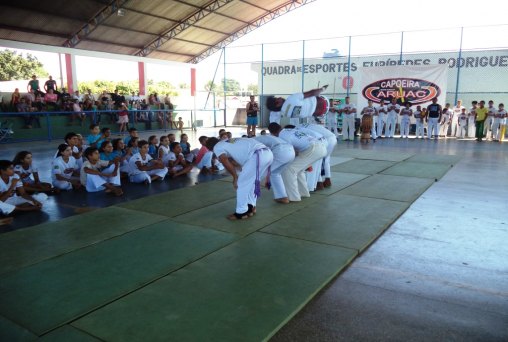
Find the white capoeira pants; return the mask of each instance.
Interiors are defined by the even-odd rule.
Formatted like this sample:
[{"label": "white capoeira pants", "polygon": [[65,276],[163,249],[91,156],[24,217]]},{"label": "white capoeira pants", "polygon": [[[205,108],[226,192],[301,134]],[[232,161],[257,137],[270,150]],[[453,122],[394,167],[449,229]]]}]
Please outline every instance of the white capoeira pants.
[{"label": "white capoeira pants", "polygon": [[163,179],[166,175],[168,173],[168,169],[169,168],[165,167],[162,169],[155,169],[147,171],[140,171],[140,173],[129,175],[129,178],[130,182],[135,183],[142,183],[146,181],[148,181],[148,183],[151,183],[151,177],[152,175],[156,175]]},{"label": "white capoeira pants", "polygon": [[452,118],[450,126],[451,126],[451,136],[456,137],[459,132],[460,128],[458,125],[458,118],[457,114],[454,114],[453,118]]},{"label": "white capoeira pants", "polygon": [[500,118],[494,118],[492,126],[492,139],[499,140],[500,136],[500,123],[502,119]]},{"label": "white capoeira pants", "polygon": [[440,125],[439,134],[441,136],[442,136],[446,137],[448,132],[449,124],[450,124],[449,121],[445,121]]},{"label": "white capoeira pants", "polygon": [[377,117],[375,115],[374,118],[376,121],[376,138],[382,136],[384,125],[385,127],[386,117],[384,113],[379,113]]},{"label": "white capoeira pants", "polygon": [[209,170],[212,166],[212,162],[213,152],[211,151],[209,151],[205,153],[201,159],[196,165],[197,168],[201,169],[204,167],[208,168]]},{"label": "white capoeira pants", "polygon": [[386,118],[385,131],[385,137],[392,138],[394,137],[396,124],[397,122],[397,114],[392,113],[388,113]]},{"label": "white capoeira pants", "polygon": [[280,124],[281,118],[281,112],[270,111],[269,119],[270,123],[274,122]]},{"label": "white capoeira pants", "polygon": [[439,118],[430,118],[429,116],[428,121],[428,125],[427,134],[429,139],[433,136],[438,137],[440,128],[439,122]]},{"label": "white capoeira pants", "polygon": [[[109,183],[117,186],[121,186],[120,176],[120,172],[121,171],[117,170],[116,175],[112,177],[104,177],[99,175],[89,174],[86,175],[86,190],[89,192],[96,192],[105,190],[104,184]],[[113,164],[103,170],[103,173],[111,173],[115,170],[115,165]]]},{"label": "white capoeira pants", "polygon": [[[16,206],[25,203],[29,203],[33,205],[33,202],[19,196],[13,196],[6,199],[8,200],[5,201],[0,201],[0,212],[2,212],[2,214],[7,215],[13,212],[14,211]],[[48,198],[48,196],[44,193],[33,194],[32,196],[35,200],[41,203],[44,203]]]},{"label": "white capoeira pants", "polygon": [[[53,186],[61,190],[72,190],[72,184],[70,181],[60,180],[56,180],[56,179],[52,181]],[[79,180],[79,177],[73,176],[68,179],[70,180]]]},{"label": "white capoeira pants", "polygon": [[372,126],[371,131],[371,135],[372,139],[377,139],[377,131],[378,119],[379,115],[374,115],[373,118]]},{"label": "white capoeira pants", "polygon": [[[248,159],[246,163],[242,166],[242,170],[238,177],[237,184],[238,186],[236,192],[236,214],[245,214],[248,210],[248,205],[256,206],[257,198],[254,192],[255,190],[255,183],[258,173],[260,181],[266,175],[267,171],[273,160],[273,154],[267,147],[256,151],[252,157]],[[259,158],[259,165],[258,162],[258,156]]]},{"label": "white capoeira pants", "polygon": [[336,113],[328,112],[326,115],[326,126],[328,129],[329,130],[335,134],[335,136],[338,136],[338,132],[337,119]]},{"label": "white capoeira pants", "polygon": [[494,117],[492,116],[488,116],[485,121],[484,126],[484,130],[483,134],[486,139],[489,138],[489,134],[488,136],[489,131],[493,131],[492,126],[494,121]]},{"label": "white capoeira pants", "polygon": [[466,131],[466,123],[465,123],[458,125],[459,133],[459,138],[463,139],[465,137]]},{"label": "white capoeira pants", "polygon": [[273,192],[274,199],[286,198],[287,194],[282,177],[282,173],[286,167],[290,163],[295,159],[295,152],[293,146],[289,144],[281,144],[273,147],[272,149],[273,157],[273,161],[271,166],[271,170],[270,181]]},{"label": "white capoeira pants", "polygon": [[301,197],[310,197],[309,190],[308,191],[305,175],[305,170],[316,161],[320,160],[326,156],[326,149],[323,143],[315,142],[309,146],[306,150],[299,152],[293,161],[286,167],[282,173],[282,176],[288,197],[290,201],[301,201]]},{"label": "white capoeira pants", "polygon": [[424,138],[424,127],[422,119],[416,119],[416,129],[415,134],[417,138]]},{"label": "white capoeira pants", "polygon": [[354,140],[355,134],[355,114],[341,114],[343,115],[342,126],[342,139],[345,140]]},{"label": "white capoeira pants", "polygon": [[410,118],[406,115],[405,115],[401,117],[400,128],[400,133],[401,137],[407,137],[409,136],[410,124]]},{"label": "white capoeira pants", "polygon": [[467,137],[470,138],[474,138],[475,136],[475,121],[474,116],[470,116],[468,119],[467,130]]}]

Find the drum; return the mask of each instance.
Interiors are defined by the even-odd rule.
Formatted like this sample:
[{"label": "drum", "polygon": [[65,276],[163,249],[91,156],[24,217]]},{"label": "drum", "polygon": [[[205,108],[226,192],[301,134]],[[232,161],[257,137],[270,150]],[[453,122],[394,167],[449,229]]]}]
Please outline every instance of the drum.
[{"label": "drum", "polygon": [[329,110],[329,101],[326,96],[320,95],[316,97],[316,108],[313,114],[313,116],[317,117],[325,115]]}]

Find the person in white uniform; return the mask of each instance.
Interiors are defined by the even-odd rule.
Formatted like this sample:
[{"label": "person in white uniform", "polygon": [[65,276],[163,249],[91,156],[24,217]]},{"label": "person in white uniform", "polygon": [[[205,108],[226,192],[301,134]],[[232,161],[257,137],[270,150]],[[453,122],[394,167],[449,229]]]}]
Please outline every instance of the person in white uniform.
[{"label": "person in white uniform", "polygon": [[282,173],[287,165],[295,159],[295,152],[292,145],[276,136],[270,135],[262,135],[255,137],[255,139],[265,145],[272,151],[273,157],[273,161],[271,167],[270,181],[273,192],[274,200],[279,203],[287,204],[289,202],[282,177]]},{"label": "person in white uniform", "polygon": [[384,103],[384,99],[381,99],[380,102],[379,106],[377,107],[377,111],[378,115],[374,117],[375,122],[373,122],[373,128],[375,125],[376,129],[376,138],[382,138],[383,129],[385,125],[386,121],[386,113],[387,113],[386,109],[387,109]]},{"label": "person in white uniform", "polygon": [[345,98],[345,102],[339,110],[339,114],[342,114],[342,139],[345,141],[353,141],[355,137],[355,124],[356,114],[357,110],[354,104],[350,103],[350,98],[349,96]]},{"label": "person in white uniform", "polygon": [[52,163],[52,183],[54,187],[63,190],[70,190],[74,188],[77,189],[81,187],[82,185],[79,180],[79,171],[78,166],[76,160],[72,155],[72,146],[65,144],[59,145],[56,157]]},{"label": "person in white uniform", "polygon": [[413,112],[411,108],[411,103],[407,101],[404,104],[404,109],[403,107],[400,111],[401,120],[400,121],[400,132],[401,138],[409,138],[410,125],[410,121],[413,114]]},{"label": "person in white uniform", "polygon": [[301,201],[301,197],[310,197],[310,195],[305,176],[305,170],[315,162],[325,157],[327,152],[325,146],[315,138],[297,129],[284,129],[279,125],[275,123],[271,123],[268,127],[271,134],[277,136],[282,139],[293,145],[296,155],[294,161],[289,164],[282,173],[282,176],[288,197],[289,201]]},{"label": "person in white uniform", "polygon": [[[494,101],[490,100],[488,103],[488,107],[487,118],[485,121],[484,126],[484,136],[486,140],[492,140],[493,136],[493,125],[497,110],[494,106]],[[490,130],[490,135],[489,133]]]},{"label": "person in white uniform", "polygon": [[450,103],[446,103],[445,108],[442,109],[442,113],[440,123],[440,131],[439,136],[442,137],[446,138],[448,133],[449,126],[451,121],[452,111],[450,108]]},{"label": "person in white uniform", "polygon": [[281,112],[279,111],[270,111],[269,118],[270,123],[273,122],[280,124],[281,118]]},{"label": "person in white uniform", "polygon": [[286,99],[279,97],[269,96],[266,100],[266,106],[271,111],[281,111],[281,118],[289,118],[289,122],[294,125],[298,124],[301,118],[311,118],[316,109],[317,101],[316,97],[320,95],[327,87],[327,84],[325,86],[302,93],[296,93],[291,95]]},{"label": "person in white uniform", "polygon": [[422,114],[421,106],[419,104],[416,109],[413,114],[413,115],[415,119],[415,124],[416,128],[415,131],[415,135],[417,139],[423,139],[424,137],[424,130]]},{"label": "person in white uniform", "polygon": [[[324,189],[324,185],[321,179],[321,174],[323,163],[323,159],[315,161],[307,171],[305,175],[307,183],[307,189],[311,192]],[[300,125],[297,127],[292,125],[288,125],[283,128],[292,129],[297,129],[302,132],[317,139],[318,142],[324,145],[325,149],[327,146],[327,142],[322,134],[314,130],[309,129]]]},{"label": "person in white uniform", "polygon": [[385,138],[394,138],[395,130],[397,122],[397,117],[400,111],[400,107],[397,103],[396,98],[392,98],[391,103],[387,106],[386,110],[387,112],[385,128]]},{"label": "person in white uniform", "polygon": [[504,104],[500,103],[498,107],[498,110],[495,115],[492,129],[493,131],[493,140],[496,141],[501,141],[504,136],[505,132],[503,129],[506,125],[506,121],[507,113],[505,109],[504,111]]},{"label": "person in white uniform", "polygon": [[162,160],[153,160],[151,156],[148,154],[149,144],[145,139],[138,142],[139,152],[134,154],[129,160],[129,180],[133,183],[146,183],[148,184],[156,180],[163,180],[168,172],[168,168],[164,166]]},{"label": "person in white uniform", "polygon": [[333,101],[333,102],[330,107],[329,111],[326,115],[326,128],[332,132],[337,137],[339,136],[338,129],[337,118],[337,114],[340,107],[339,104],[340,104],[340,100],[338,101]]},{"label": "person in white uniform", "polygon": [[[16,211],[28,211],[41,210],[48,197],[46,194],[42,193],[31,195],[25,192],[20,177],[14,171],[14,166],[12,162],[8,160],[0,160],[0,212],[4,215],[8,215]],[[0,219],[0,224],[7,224],[13,221],[7,217],[6,219]]]},{"label": "person in white uniform", "polygon": [[90,147],[85,150],[84,155],[86,159],[81,169],[80,176],[81,184],[83,184],[88,192],[93,192],[104,191],[112,193],[117,196],[120,196],[124,193],[120,187],[121,183],[120,179],[119,162],[119,157],[111,161],[100,160],[100,155],[99,150],[95,147]]},{"label": "person in white uniform", "polygon": [[462,112],[462,109],[465,108],[462,104],[462,100],[457,100],[457,101],[456,105],[452,108],[452,113],[453,117],[452,117],[450,126],[451,128],[451,136],[456,137],[459,132],[458,119]]},{"label": "person in white uniform", "polygon": [[466,134],[467,124],[468,116],[465,107],[462,107],[462,111],[458,116],[457,120],[459,129],[459,137],[460,139],[464,139]]},{"label": "person in white uniform", "polygon": [[472,101],[472,106],[469,111],[468,116],[467,136],[469,138],[474,138],[475,136],[475,128],[476,114],[476,110],[478,105],[478,101]]},{"label": "person in white uniform", "polygon": [[322,126],[317,124],[302,124],[296,127],[300,128],[298,127],[305,128],[316,132],[321,134],[327,143],[327,154],[323,160],[323,164],[324,174],[322,177],[320,171],[319,174],[320,178],[319,181],[322,182],[324,187],[329,187],[332,185],[331,180],[331,164],[330,162],[331,156],[337,144],[337,139],[336,141],[335,135]]},{"label": "person in white uniform", "polygon": [[[236,208],[234,213],[226,217],[231,220],[237,220],[246,219],[256,214],[256,206],[257,198],[261,195],[260,188],[260,181],[269,171],[270,166],[273,161],[273,154],[271,150],[263,144],[256,140],[251,138],[238,138],[220,141],[213,137],[208,139],[207,146],[212,149],[219,160],[233,177],[233,186],[236,191]],[[240,174],[238,174],[234,163],[238,164],[241,168]]]}]

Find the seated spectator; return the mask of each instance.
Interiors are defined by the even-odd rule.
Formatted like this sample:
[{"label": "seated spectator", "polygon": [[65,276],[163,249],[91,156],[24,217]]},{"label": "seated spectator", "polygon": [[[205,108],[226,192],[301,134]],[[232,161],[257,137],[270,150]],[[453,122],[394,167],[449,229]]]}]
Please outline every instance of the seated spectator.
[{"label": "seated spectator", "polygon": [[18,88],[15,88],[15,90],[12,94],[10,104],[12,108],[12,111],[17,111],[17,105],[20,101],[21,99],[21,95]]},{"label": "seated spectator", "polygon": [[34,119],[32,115],[27,113],[31,113],[31,107],[26,103],[26,99],[22,97],[16,107],[18,113],[24,113],[22,117],[24,121],[24,128],[31,129],[33,124]]},{"label": "seated spectator", "polygon": [[101,132],[98,124],[91,124],[89,128],[90,129],[90,133],[87,138],[87,142],[89,147],[95,147],[100,146],[99,142],[105,138]]},{"label": "seated spectator", "polygon": [[157,159],[162,161],[164,166],[168,166],[169,157],[170,149],[169,144],[169,140],[167,136],[164,135],[160,137],[160,143],[158,149]]},{"label": "seated spectator", "polygon": [[[14,167],[12,162],[8,160],[0,160],[0,212],[5,216],[17,211],[34,211],[41,210],[43,205],[47,198],[47,194],[41,193],[31,196],[26,192],[18,175],[14,171]],[[13,221],[8,219],[6,220],[2,220],[1,224],[12,222]]]},{"label": "seated spectator", "polygon": [[69,125],[73,125],[75,120],[77,119],[80,123],[83,126],[86,116],[83,112],[81,107],[77,99],[73,99],[72,102],[72,110],[71,119]]},{"label": "seated spectator", "polygon": [[101,129],[101,133],[102,137],[97,143],[97,146],[100,147],[103,142],[106,141],[110,141],[111,139],[111,131],[109,127],[104,127]]},{"label": "seated spectator", "polygon": [[44,100],[46,104],[46,110],[51,111],[56,110],[57,106],[58,97],[57,94],[54,93],[53,89],[49,89],[47,93],[46,94],[45,93]]},{"label": "seated spectator", "polygon": [[94,123],[98,124],[100,121],[100,116],[98,119],[96,113],[96,108],[94,108],[94,103],[91,101],[87,99],[88,100],[84,100],[82,107],[83,111],[85,112],[84,114],[89,117],[90,124],[94,124]]},{"label": "seated spectator", "polygon": [[21,181],[24,188],[27,193],[31,194],[39,192],[50,193],[55,193],[59,192],[58,189],[54,189],[50,183],[41,182],[38,173],[38,169],[33,165],[32,160],[32,153],[28,151],[19,151],[16,155],[13,161],[14,169],[15,173],[19,176]]},{"label": "seated spectator", "polygon": [[156,180],[163,180],[169,170],[164,166],[160,160],[153,160],[148,153],[148,143],[145,139],[138,142],[139,153],[133,154],[129,161],[129,180],[134,183],[143,183],[148,184]]},{"label": "seated spectator", "polygon": [[166,136],[168,136],[170,146],[173,142],[177,141],[176,140],[176,138],[175,134],[171,133],[170,133]]},{"label": "seated spectator", "polygon": [[90,101],[93,105],[96,101],[95,96],[92,94],[91,89],[87,89],[87,91],[85,95],[83,97],[83,101]]},{"label": "seated spectator", "polygon": [[201,149],[195,149],[190,153],[194,155],[193,162],[196,167],[201,170],[201,173],[206,174],[212,172],[212,173],[217,172],[217,169],[213,166],[212,162],[213,156],[213,152],[208,149],[206,145],[208,139],[206,136],[202,136],[198,139],[201,145]]},{"label": "seated spectator", "polygon": [[122,139],[118,138],[112,141],[113,152],[115,156],[120,158],[120,167],[121,177],[127,177],[129,172],[129,166],[128,162],[131,157],[132,156],[131,151],[126,149]]},{"label": "seated spectator", "polygon": [[119,159],[115,159],[110,161],[100,160],[100,153],[96,147],[89,147],[85,150],[84,154],[87,160],[83,164],[80,174],[80,178],[81,184],[83,184],[88,192],[94,192],[103,191],[114,194],[116,196],[120,196],[124,194],[120,187],[121,183],[120,182]]},{"label": "seated spectator", "polygon": [[59,189],[64,190],[79,189],[81,185],[79,178],[78,166],[76,160],[72,155],[72,147],[66,144],[62,144],[58,146],[58,151],[57,158],[53,161],[52,172],[52,182],[55,187]]},{"label": "seated spectator", "polygon": [[148,138],[149,146],[149,150],[148,152],[150,156],[154,159],[157,159],[157,150],[158,140],[157,136],[153,135]]},{"label": "seated spectator", "polygon": [[180,139],[180,144],[182,151],[183,154],[188,161],[191,162],[193,161],[193,155],[191,155],[191,147],[189,142],[188,141],[188,135],[186,134],[181,134]]},{"label": "seated spectator", "polygon": [[71,97],[71,99],[74,101],[72,102],[77,101],[81,106],[83,103],[83,97],[80,93],[79,90],[76,90]]},{"label": "seated spectator", "polygon": [[99,149],[100,156],[100,160],[110,161],[115,159],[117,157],[120,161],[121,155],[119,155],[114,151],[112,143],[109,141],[103,141]]},{"label": "seated spectator", "polygon": [[168,156],[168,165],[169,173],[171,177],[176,177],[181,175],[188,174],[192,170],[193,166],[192,164],[186,161],[181,148],[180,143],[177,142],[173,142],[170,147],[171,151]]},{"label": "seated spectator", "polygon": [[123,140],[124,144],[128,145],[129,141],[134,137],[138,137],[138,132],[136,128],[134,127],[133,127],[128,130],[129,135],[124,138]]}]

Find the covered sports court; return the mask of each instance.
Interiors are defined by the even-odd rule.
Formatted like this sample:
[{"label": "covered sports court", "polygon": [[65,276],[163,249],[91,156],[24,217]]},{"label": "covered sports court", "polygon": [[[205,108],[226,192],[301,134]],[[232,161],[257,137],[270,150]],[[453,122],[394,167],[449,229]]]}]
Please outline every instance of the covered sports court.
[{"label": "covered sports court", "polygon": [[[261,341],[419,340],[500,341],[508,339],[507,197],[508,188],[506,147],[502,144],[480,144],[452,139],[435,141],[383,139],[374,144],[339,143],[333,155],[333,187],[314,193],[299,204],[279,205],[265,188],[258,205],[258,214],[246,221],[229,222],[225,217],[234,206],[234,193],[228,175],[201,177],[194,173],[181,182],[165,181],[146,188],[134,185],[125,188],[126,199],[82,194],[55,199],[48,212],[19,216],[20,226],[0,233],[0,340],[123,341]],[[34,152],[49,156],[59,142],[37,146]],[[91,15],[112,4],[104,2],[82,1],[80,6],[99,6]],[[11,156],[21,145],[0,145],[2,155]],[[27,29],[16,31],[13,26],[0,28],[2,32],[35,35]],[[188,132],[195,146],[198,135],[216,132]]]}]

